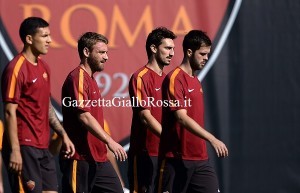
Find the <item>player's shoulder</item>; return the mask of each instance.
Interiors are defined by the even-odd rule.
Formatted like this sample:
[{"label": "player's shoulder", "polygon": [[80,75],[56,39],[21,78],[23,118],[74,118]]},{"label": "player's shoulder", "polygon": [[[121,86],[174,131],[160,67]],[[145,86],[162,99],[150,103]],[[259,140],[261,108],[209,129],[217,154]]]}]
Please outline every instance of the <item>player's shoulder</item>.
[{"label": "player's shoulder", "polygon": [[20,66],[17,68],[19,68],[24,64],[22,63],[26,62],[26,59],[23,55],[20,54],[16,55],[11,61],[10,60],[6,66],[5,70],[7,70],[15,68],[15,66],[19,65],[17,66]]},{"label": "player's shoulder", "polygon": [[79,66],[77,66],[77,67],[70,71],[68,75],[69,78],[77,79],[80,78],[85,78],[89,77],[88,73],[82,68]]},{"label": "player's shoulder", "polygon": [[174,79],[179,78],[181,76],[182,72],[182,70],[178,67],[175,68],[168,73],[166,77],[166,78],[171,79],[171,78]]},{"label": "player's shoulder", "polygon": [[80,77],[80,70],[77,66],[76,68],[70,71],[68,75],[67,75],[65,80],[64,83],[64,84],[68,84],[69,82],[69,84],[73,82],[78,82],[80,78],[79,75]]},{"label": "player's shoulder", "polygon": [[137,79],[139,77],[140,78],[144,78],[148,75],[149,71],[149,69],[145,66],[144,66],[140,68],[133,73],[132,78]]}]

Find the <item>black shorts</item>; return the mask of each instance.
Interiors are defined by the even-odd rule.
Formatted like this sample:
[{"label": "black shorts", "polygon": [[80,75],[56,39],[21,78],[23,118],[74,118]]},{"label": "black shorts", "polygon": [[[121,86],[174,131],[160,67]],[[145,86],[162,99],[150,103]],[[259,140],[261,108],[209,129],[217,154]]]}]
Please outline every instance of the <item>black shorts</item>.
[{"label": "black shorts", "polygon": [[[15,173],[9,172],[9,168],[7,168],[9,180],[12,192],[20,192],[24,191],[29,193],[40,193],[43,191],[58,191],[58,183],[56,169],[55,161],[48,149],[39,149],[34,147],[28,146],[21,146],[21,153],[23,162],[21,176],[19,176]],[[9,166],[10,151],[3,151],[3,155],[4,161],[6,166]]]},{"label": "black shorts", "polygon": [[63,176],[62,179],[62,193],[73,193],[77,192],[92,193],[106,192],[117,193],[124,193],[118,176],[113,167],[109,161],[105,162],[89,162],[82,160],[70,160],[60,159],[60,165]]},{"label": "black shorts", "polygon": [[171,159],[167,158],[162,161],[160,169],[159,180],[157,183],[158,185],[158,193],[166,192],[179,193],[185,193],[183,192],[191,193],[195,192],[200,193],[216,193],[220,192],[219,189],[218,180],[214,169],[210,164],[208,160],[198,161]]},{"label": "black shorts", "polygon": [[157,173],[158,162],[158,158],[155,156],[149,156],[148,154],[145,154],[141,155],[129,156],[128,161],[128,174],[129,188],[131,193],[134,192],[141,192],[154,193],[155,182],[155,178]]}]

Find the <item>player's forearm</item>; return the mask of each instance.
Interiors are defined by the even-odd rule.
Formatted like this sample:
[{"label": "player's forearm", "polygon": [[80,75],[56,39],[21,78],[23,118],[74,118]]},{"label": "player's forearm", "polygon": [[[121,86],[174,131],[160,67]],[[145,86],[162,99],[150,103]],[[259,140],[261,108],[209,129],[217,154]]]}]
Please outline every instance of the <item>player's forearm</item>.
[{"label": "player's forearm", "polygon": [[14,150],[20,151],[20,147],[18,138],[17,119],[16,113],[17,105],[15,104],[10,104],[10,103],[5,105],[4,113],[5,115],[5,127],[7,131],[8,137],[10,144],[11,148],[14,152]]},{"label": "player's forearm", "polygon": [[93,134],[93,135],[106,144],[107,144],[110,142],[111,138],[104,130],[95,118],[88,112],[83,112],[78,115],[79,119],[84,125],[87,130]]},{"label": "player's forearm", "polygon": [[148,125],[151,132],[155,134],[155,135],[159,137],[161,136],[162,128],[160,123],[154,118],[152,120],[148,121]]},{"label": "player's forearm", "polygon": [[195,121],[185,113],[181,113],[175,112],[176,118],[180,125],[181,125],[187,129],[191,132],[199,137],[200,137],[210,142],[214,140],[215,138],[214,136],[203,128]]},{"label": "player's forearm", "polygon": [[162,131],[162,127],[160,123],[154,118],[149,110],[142,110],[144,111],[140,112],[140,118],[142,121],[143,122],[147,125],[151,132],[158,136],[159,138],[160,136]]},{"label": "player's forearm", "polygon": [[66,133],[59,120],[57,116],[51,103],[50,101],[49,106],[49,122],[50,126],[59,136],[63,138],[66,134]]}]

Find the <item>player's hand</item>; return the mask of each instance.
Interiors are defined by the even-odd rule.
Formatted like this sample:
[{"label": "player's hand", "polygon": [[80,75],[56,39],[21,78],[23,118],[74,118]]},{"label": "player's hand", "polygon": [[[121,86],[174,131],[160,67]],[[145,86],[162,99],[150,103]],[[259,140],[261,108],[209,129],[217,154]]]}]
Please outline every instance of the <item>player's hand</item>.
[{"label": "player's hand", "polygon": [[117,143],[112,139],[111,138],[107,144],[108,148],[111,150],[114,155],[116,159],[116,160],[125,161],[127,158],[127,154],[126,152],[121,145]]},{"label": "player's hand", "polygon": [[20,150],[13,150],[10,155],[9,170],[18,174],[19,175],[21,175],[22,167],[22,158]]},{"label": "player's hand", "polygon": [[218,157],[227,157],[229,155],[228,150],[225,144],[221,141],[215,138],[213,138],[215,139],[211,141],[211,145],[212,145],[216,152]]},{"label": "player's hand", "polygon": [[75,147],[71,140],[69,138],[67,134],[64,134],[63,139],[63,147],[62,152],[64,156],[64,158],[67,158],[68,159],[72,157],[75,153]]}]

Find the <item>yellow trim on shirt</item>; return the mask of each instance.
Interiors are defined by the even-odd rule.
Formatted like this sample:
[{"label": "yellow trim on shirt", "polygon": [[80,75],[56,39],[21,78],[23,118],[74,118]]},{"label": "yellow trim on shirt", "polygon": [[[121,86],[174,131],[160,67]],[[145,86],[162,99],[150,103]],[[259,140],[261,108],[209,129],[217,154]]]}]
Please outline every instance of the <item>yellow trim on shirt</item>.
[{"label": "yellow trim on shirt", "polygon": [[18,74],[23,63],[25,59],[25,57],[24,56],[20,56],[20,57],[17,62],[14,68],[12,76],[11,83],[10,81],[9,93],[8,97],[11,98],[13,98],[15,94],[15,92],[17,81]]},{"label": "yellow trim on shirt", "polygon": [[179,68],[177,68],[172,74],[170,78],[169,89],[170,92],[172,96],[173,99],[175,95],[175,79],[181,69]]},{"label": "yellow trim on shirt", "polygon": [[[83,101],[84,81],[84,71],[85,70],[81,69],[79,71],[79,76],[78,89],[78,93],[79,91],[78,96],[79,101]],[[83,108],[83,103],[80,102],[81,106],[79,107]]]},{"label": "yellow trim on shirt", "polygon": [[142,76],[149,70],[146,68],[140,72],[137,77],[137,97],[138,101],[141,101],[142,99]]}]

